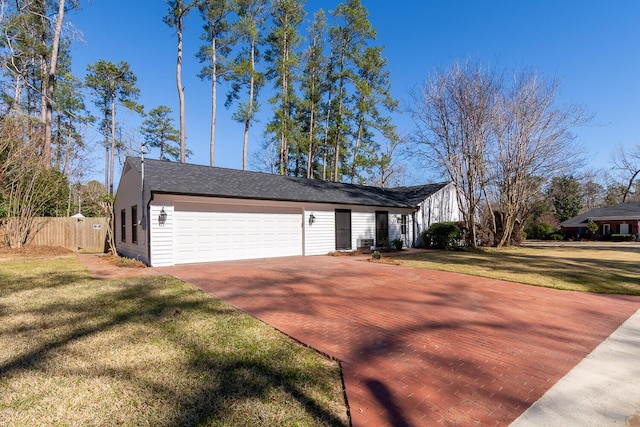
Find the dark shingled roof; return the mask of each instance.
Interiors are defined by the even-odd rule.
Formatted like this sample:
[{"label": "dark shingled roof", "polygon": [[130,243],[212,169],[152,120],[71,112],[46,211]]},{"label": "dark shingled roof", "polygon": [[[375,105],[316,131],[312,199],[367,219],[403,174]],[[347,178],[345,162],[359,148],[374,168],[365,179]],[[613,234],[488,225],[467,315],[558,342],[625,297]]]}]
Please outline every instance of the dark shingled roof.
[{"label": "dark shingled roof", "polygon": [[445,182],[443,183],[425,184],[416,186],[402,187],[398,187],[390,189],[389,190],[397,194],[401,199],[406,201],[410,205],[414,207],[416,206],[430,196],[450,183]]},{"label": "dark shingled roof", "polygon": [[590,220],[640,220],[640,202],[631,202],[627,203],[622,203],[617,205],[593,209],[561,223],[561,226],[566,227],[575,227],[584,226]]},{"label": "dark shingled roof", "polygon": [[[264,173],[155,160],[145,159],[145,183],[152,193],[158,193],[252,199],[378,206],[385,207],[414,208],[427,197],[444,187],[447,183],[436,184],[390,189],[291,177]],[[135,157],[128,157],[125,166],[125,171],[128,165],[141,172],[141,160]]]}]

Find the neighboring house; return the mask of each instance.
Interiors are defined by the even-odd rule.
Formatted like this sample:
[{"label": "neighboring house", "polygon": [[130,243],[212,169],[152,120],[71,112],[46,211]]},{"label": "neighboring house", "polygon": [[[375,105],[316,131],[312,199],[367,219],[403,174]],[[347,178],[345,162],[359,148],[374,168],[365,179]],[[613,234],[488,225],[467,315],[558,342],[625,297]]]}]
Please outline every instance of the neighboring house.
[{"label": "neighboring house", "polygon": [[139,158],[129,157],[125,162],[114,205],[116,248],[122,255],[138,259],[149,265],[157,266],[214,261],[325,254],[335,250],[346,251],[382,245],[386,241],[401,238],[406,246],[417,245],[420,231],[434,222],[460,220],[454,186],[447,183],[389,189],[299,178],[213,167],[145,159],[144,165]]},{"label": "neighboring house", "polygon": [[567,236],[582,237],[587,235],[587,227],[590,221],[598,225],[598,230],[593,237],[600,238],[606,238],[614,234],[634,234],[638,237],[640,222],[640,202],[632,202],[628,203],[623,203],[613,206],[604,207],[593,209],[563,222],[560,225]]}]

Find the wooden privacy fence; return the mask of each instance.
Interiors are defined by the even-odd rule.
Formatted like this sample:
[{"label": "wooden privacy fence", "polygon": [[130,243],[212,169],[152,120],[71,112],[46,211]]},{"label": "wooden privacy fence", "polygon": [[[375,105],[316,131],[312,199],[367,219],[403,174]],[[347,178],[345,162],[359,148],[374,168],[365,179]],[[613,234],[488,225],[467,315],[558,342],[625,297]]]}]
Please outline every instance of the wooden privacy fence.
[{"label": "wooden privacy fence", "polygon": [[[77,252],[102,253],[105,251],[108,222],[107,218],[64,218],[53,217],[49,218],[36,218],[35,222],[34,233],[29,238],[27,243],[42,246],[59,246]],[[0,232],[4,235],[4,229]]]}]

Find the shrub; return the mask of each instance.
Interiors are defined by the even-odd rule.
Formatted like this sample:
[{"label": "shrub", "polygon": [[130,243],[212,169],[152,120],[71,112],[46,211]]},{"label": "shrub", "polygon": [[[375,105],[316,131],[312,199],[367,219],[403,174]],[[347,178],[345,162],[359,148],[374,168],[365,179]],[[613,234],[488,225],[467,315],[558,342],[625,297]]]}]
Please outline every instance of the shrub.
[{"label": "shrub", "polygon": [[399,238],[397,238],[391,241],[391,245],[397,250],[401,250],[402,249],[404,244],[402,240]]},{"label": "shrub", "polygon": [[611,241],[616,242],[622,242],[635,241],[636,237],[634,234],[612,234],[611,237]]},{"label": "shrub", "polygon": [[422,247],[426,247],[427,248],[432,246],[431,234],[429,229],[426,229],[421,232],[421,237]]},{"label": "shrub", "polygon": [[554,233],[549,236],[550,241],[551,240],[555,240],[559,241],[560,240],[564,240],[564,236],[558,233]]},{"label": "shrub", "polygon": [[424,246],[444,249],[453,247],[457,247],[461,237],[461,231],[455,223],[449,222],[433,223],[428,229],[423,231],[421,235]]},{"label": "shrub", "polygon": [[552,225],[545,221],[541,221],[536,223],[530,224],[525,228],[527,238],[532,239],[546,239],[555,231]]},{"label": "shrub", "polygon": [[599,227],[598,224],[591,222],[587,225],[586,229],[589,234],[594,234],[598,231]]}]

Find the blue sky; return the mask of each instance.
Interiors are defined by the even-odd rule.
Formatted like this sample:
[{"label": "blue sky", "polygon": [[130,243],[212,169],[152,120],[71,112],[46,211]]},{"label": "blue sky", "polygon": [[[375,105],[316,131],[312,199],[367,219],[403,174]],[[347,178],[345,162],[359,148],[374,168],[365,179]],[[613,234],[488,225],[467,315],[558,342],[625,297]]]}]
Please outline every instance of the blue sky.
[{"label": "blue sky", "polygon": [[[446,67],[456,60],[469,58],[508,69],[532,68],[561,81],[561,102],[581,104],[594,115],[592,124],[574,130],[593,168],[608,168],[614,146],[621,144],[630,148],[640,143],[640,0],[624,0],[609,2],[586,0],[541,1],[473,0],[406,0],[400,1],[362,0],[378,33],[377,43],[384,46],[391,74],[392,94],[405,106],[409,93],[419,87],[434,69]],[[173,31],[161,21],[167,7],[164,1],[82,0],[82,9],[67,16],[70,22],[83,33],[84,43],[75,43],[72,51],[74,73],[84,79],[87,65],[102,59],[114,62],[127,61],[136,75],[141,93],[139,101],[148,110],[159,105],[168,105],[174,110],[175,122],[178,128],[178,99],[175,82],[176,38]],[[186,102],[187,145],[194,153],[189,163],[209,164],[210,83],[196,77],[201,67],[194,55],[200,44],[201,23],[196,10],[185,21],[183,80]],[[223,107],[224,99],[219,99],[216,145],[216,166],[241,169],[243,126],[231,120],[231,112]],[[321,6],[326,11],[333,10],[339,1],[308,0],[306,6],[308,21]],[[249,151],[256,150],[261,145],[263,128],[270,114],[251,129]],[[119,108],[118,114],[125,127],[133,134],[142,120]],[[410,133],[413,126],[407,114],[397,114],[395,123],[400,130]],[[427,171],[415,170],[410,180],[438,179]],[[95,178],[103,175],[100,147],[96,151]],[[264,95],[261,100],[264,112],[269,106]],[[99,145],[99,136],[92,140]]]}]

